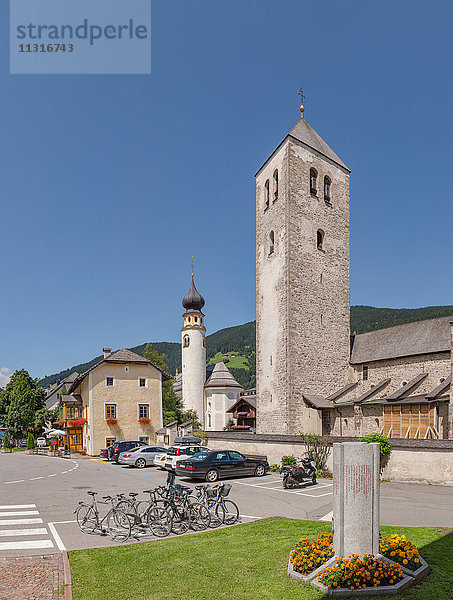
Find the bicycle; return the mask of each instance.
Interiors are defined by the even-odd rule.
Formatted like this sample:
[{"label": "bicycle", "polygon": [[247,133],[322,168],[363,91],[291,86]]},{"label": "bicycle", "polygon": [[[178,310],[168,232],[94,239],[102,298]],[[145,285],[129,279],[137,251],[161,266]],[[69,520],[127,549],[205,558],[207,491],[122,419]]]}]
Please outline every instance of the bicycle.
[{"label": "bicycle", "polygon": [[209,527],[211,516],[209,511],[206,506],[198,502],[190,502],[189,497],[192,488],[177,484],[161,492],[164,500],[163,508],[170,514],[172,521],[172,531],[177,534],[185,533],[190,528],[197,531],[206,529]]},{"label": "bicycle", "polygon": [[107,514],[100,518],[99,512],[96,499],[97,492],[89,491],[86,493],[91,496],[92,500],[91,504],[79,501],[79,505],[74,512],[78,524],[81,531],[85,533],[91,533],[98,532],[102,534],[109,533],[115,541],[123,542],[130,538],[131,532],[131,523],[125,512],[113,504],[115,499],[111,496],[104,496],[103,498],[107,502],[98,502],[104,504],[111,503],[111,507]]},{"label": "bicycle", "polygon": [[171,515],[166,509],[165,500],[159,496],[159,490],[164,488],[157,488],[153,490],[143,490],[150,495],[150,500],[136,500],[137,493],[132,493],[128,494],[134,499],[131,501],[126,499],[124,504],[132,506],[133,513],[128,513],[128,516],[131,518],[132,526],[142,530],[150,529],[152,533],[158,537],[164,537],[168,536],[172,529],[173,525]]},{"label": "bicycle", "polygon": [[239,517],[239,508],[232,500],[225,500],[233,487],[229,484],[222,483],[212,486],[206,485],[194,486],[197,491],[193,498],[207,506],[211,515],[211,527],[217,527],[222,524],[232,525],[238,521]]}]

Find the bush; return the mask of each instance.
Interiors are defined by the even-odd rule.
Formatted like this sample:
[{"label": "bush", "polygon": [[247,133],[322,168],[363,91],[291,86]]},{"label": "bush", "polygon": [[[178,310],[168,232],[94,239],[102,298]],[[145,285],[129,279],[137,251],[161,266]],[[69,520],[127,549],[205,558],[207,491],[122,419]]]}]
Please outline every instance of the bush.
[{"label": "bush", "polygon": [[29,431],[28,435],[27,444],[27,448],[28,450],[32,450],[35,446],[33,433]]},{"label": "bush", "polygon": [[316,473],[316,477],[318,478],[333,479],[333,475],[329,470],[328,468],[323,468],[325,469],[317,469]]},{"label": "bush", "polygon": [[278,464],[271,464],[270,467],[270,471],[273,472],[277,472],[281,469],[280,468]]},{"label": "bush", "polygon": [[6,433],[4,438],[3,447],[5,449],[11,449],[11,446],[8,434]]},{"label": "bush", "polygon": [[322,470],[326,469],[327,459],[332,449],[332,447],[325,443],[319,435],[315,434],[307,434],[300,432],[301,437],[305,445],[306,452],[312,454],[314,459],[315,465],[317,470]]},{"label": "bush", "polygon": [[295,456],[294,455],[291,455],[287,456],[283,456],[281,462],[282,466],[290,465],[291,466],[297,466],[297,460]]},{"label": "bush", "polygon": [[380,443],[380,455],[381,461],[389,456],[391,451],[391,445],[389,439],[385,436],[381,434],[377,433],[373,433],[366,436],[362,437],[358,439],[359,442],[376,443]]}]

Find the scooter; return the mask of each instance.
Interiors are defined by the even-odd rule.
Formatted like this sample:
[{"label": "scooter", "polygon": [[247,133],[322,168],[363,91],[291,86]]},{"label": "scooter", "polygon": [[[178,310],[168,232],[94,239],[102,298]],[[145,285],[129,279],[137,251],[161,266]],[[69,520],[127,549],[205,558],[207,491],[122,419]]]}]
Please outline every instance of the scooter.
[{"label": "scooter", "polygon": [[313,456],[310,454],[305,458],[299,458],[297,459],[299,463],[297,466],[287,465],[283,466],[280,471],[280,475],[283,479],[283,486],[285,489],[290,488],[303,482],[304,479],[311,479],[313,485],[317,483],[316,476],[316,468]]}]

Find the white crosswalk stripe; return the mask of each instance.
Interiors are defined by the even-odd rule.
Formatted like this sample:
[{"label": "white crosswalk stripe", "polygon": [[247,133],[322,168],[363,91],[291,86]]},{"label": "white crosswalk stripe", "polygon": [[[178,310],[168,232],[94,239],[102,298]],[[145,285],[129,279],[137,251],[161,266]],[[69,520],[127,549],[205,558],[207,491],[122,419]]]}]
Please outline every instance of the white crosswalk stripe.
[{"label": "white crosswalk stripe", "polygon": [[[23,505],[4,505],[0,506],[0,556],[3,551],[6,552],[37,549],[48,549],[55,546],[47,527],[42,527],[30,528],[29,525],[43,524],[43,519],[34,515],[40,515],[35,504],[25,504]],[[19,536],[26,539],[17,540]],[[23,517],[21,518],[10,518],[12,517]]]}]

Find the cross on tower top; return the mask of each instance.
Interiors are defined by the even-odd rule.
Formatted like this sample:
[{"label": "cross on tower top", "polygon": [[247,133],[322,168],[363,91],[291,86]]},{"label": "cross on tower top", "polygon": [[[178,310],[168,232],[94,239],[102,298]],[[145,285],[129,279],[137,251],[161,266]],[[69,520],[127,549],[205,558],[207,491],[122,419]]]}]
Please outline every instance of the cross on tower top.
[{"label": "cross on tower top", "polygon": [[301,97],[301,104],[300,106],[301,116],[303,119],[304,109],[304,100],[308,100],[308,99],[303,93],[303,89],[302,86],[298,92],[298,96],[299,94]]}]

